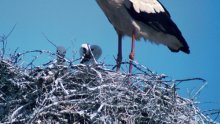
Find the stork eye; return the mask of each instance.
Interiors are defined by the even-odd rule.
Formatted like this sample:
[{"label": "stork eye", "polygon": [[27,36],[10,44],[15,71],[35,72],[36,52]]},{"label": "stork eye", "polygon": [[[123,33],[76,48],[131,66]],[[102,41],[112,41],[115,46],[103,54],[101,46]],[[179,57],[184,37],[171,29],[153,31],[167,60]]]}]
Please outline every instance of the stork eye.
[{"label": "stork eye", "polygon": [[82,48],[84,53],[86,53],[87,49],[86,51],[86,48]]},{"label": "stork eye", "polygon": [[94,51],[94,48],[91,48],[91,51]]}]

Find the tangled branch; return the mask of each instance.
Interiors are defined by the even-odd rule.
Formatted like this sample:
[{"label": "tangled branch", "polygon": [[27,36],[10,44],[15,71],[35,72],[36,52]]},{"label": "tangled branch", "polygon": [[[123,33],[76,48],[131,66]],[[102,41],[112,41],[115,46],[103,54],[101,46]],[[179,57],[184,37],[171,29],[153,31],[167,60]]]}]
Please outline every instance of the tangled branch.
[{"label": "tangled branch", "polygon": [[[184,98],[178,95],[176,88],[173,82],[180,82],[186,80],[169,81],[162,75],[154,74],[150,72],[143,73],[139,73],[132,75],[112,71],[104,67],[104,65],[90,65],[92,66],[78,64],[66,65],[61,65],[53,64],[43,68],[37,67],[30,69],[19,68],[9,61],[5,60],[0,60],[0,110],[2,114],[0,116],[1,123],[53,123],[57,122],[62,123],[69,123],[73,122],[84,123],[139,123],[149,123],[153,124],[162,123],[167,124],[176,123],[180,124],[191,123],[199,124],[206,123],[215,123],[202,113],[191,99]],[[198,79],[190,79],[194,81]],[[132,82],[132,84],[128,84],[128,82]]]},{"label": "tangled branch", "polygon": [[[163,74],[155,74],[149,69],[135,62],[133,64],[137,71],[137,73],[131,75],[123,72],[116,72],[108,69],[109,66],[114,68],[114,64],[113,66],[102,64],[87,65],[79,64],[74,64],[75,60],[70,61],[64,57],[66,56],[61,54],[61,55],[45,50],[33,50],[20,53],[16,50],[6,58],[5,55],[5,42],[3,48],[0,53],[0,123],[86,123],[117,123],[121,124],[128,123],[128,124],[141,123],[156,124],[160,123],[165,124],[174,124],[172,123],[182,124],[190,123],[197,124],[217,123],[208,117],[208,115],[219,115],[219,111],[211,111],[201,112],[197,106],[197,103],[194,98],[198,95],[207,83],[203,78],[195,78],[179,80],[167,80],[167,76]],[[178,84],[187,81],[200,81],[204,83],[200,89],[194,94],[192,99],[185,98],[180,96],[177,91]],[[24,61],[23,56],[35,53],[40,55],[45,54],[49,56],[57,56],[55,58],[62,60],[62,62],[53,60],[41,66],[33,66],[36,59],[40,59],[40,56],[35,56],[33,60],[26,65],[26,67],[19,65]],[[129,64],[129,62],[123,62],[122,64]],[[0,41],[4,42],[5,40]]]}]

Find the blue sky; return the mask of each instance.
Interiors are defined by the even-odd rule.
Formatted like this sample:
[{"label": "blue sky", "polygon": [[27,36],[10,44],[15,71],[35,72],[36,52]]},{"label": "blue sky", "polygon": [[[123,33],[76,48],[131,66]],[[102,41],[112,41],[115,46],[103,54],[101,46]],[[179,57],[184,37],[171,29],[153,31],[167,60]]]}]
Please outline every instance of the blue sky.
[{"label": "blue sky", "polygon": [[[56,49],[46,41],[42,34],[43,31],[50,40],[54,41],[57,45],[62,45],[68,49],[68,56],[70,59],[73,55],[71,49],[78,50],[82,43],[98,44],[103,48],[103,54],[101,60],[108,64],[114,64],[114,57],[117,53],[117,36],[113,28],[103,13],[94,0],[27,0],[0,0],[0,34],[6,34],[10,31],[14,24],[17,24],[16,28],[8,40],[8,48],[12,50],[18,47],[20,51],[36,49],[45,49],[53,51]],[[220,45],[220,13],[220,0],[202,0],[198,1],[194,0],[185,0],[179,1],[161,0],[161,1],[171,14],[172,18],[176,23],[182,32],[190,47],[191,54],[187,55],[183,53],[172,53],[165,47],[161,45],[158,46],[142,40],[136,43],[136,49],[135,60],[148,67],[155,72],[167,74],[170,79],[180,79],[196,77],[201,77],[207,80],[208,84],[197,99],[202,102],[200,105],[203,110],[215,108],[220,109],[220,56],[220,52],[217,51]],[[187,97],[187,89],[191,90],[201,85],[201,82],[189,82],[180,85],[181,89],[180,93]],[[123,40],[123,60],[128,60],[128,57],[130,50],[131,39],[126,37]]]}]

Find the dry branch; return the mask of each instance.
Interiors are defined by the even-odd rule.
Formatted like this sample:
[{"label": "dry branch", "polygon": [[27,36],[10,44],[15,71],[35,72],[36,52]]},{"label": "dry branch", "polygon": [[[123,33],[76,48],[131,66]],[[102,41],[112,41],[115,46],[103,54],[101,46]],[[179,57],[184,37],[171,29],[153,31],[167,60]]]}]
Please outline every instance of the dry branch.
[{"label": "dry branch", "polygon": [[58,65],[53,63],[45,67],[38,67],[30,69],[25,69],[15,65],[15,64],[8,60],[2,59],[0,62],[0,110],[1,114],[0,117],[1,123],[56,123],[54,122],[65,123],[75,122],[82,123],[138,123],[136,124],[145,123],[156,124],[160,123],[169,124],[176,123],[180,124],[191,123],[198,124],[215,123],[210,119],[201,113],[193,100],[179,96],[173,84],[174,81],[166,81],[164,75],[153,74],[149,70],[148,72],[131,75],[124,73],[115,72],[105,68],[104,65],[70,65]]}]

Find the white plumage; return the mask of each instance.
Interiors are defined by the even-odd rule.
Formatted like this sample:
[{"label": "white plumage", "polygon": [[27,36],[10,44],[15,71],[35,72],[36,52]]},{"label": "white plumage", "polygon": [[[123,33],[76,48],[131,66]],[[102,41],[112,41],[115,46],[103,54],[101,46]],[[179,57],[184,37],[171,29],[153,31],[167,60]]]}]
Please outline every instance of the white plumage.
[{"label": "white plumage", "polygon": [[97,61],[100,57],[102,53],[102,52],[101,48],[97,45],[82,44],[79,52],[80,54],[81,59],[80,63],[85,64],[97,64]]},{"label": "white plumage", "polygon": [[[130,0],[130,3],[133,3],[134,8],[137,13],[143,12],[150,13],[154,13],[165,12],[165,11],[161,4],[156,0]],[[128,0],[127,2],[129,2]]]}]

